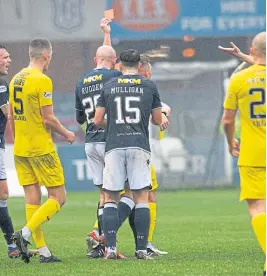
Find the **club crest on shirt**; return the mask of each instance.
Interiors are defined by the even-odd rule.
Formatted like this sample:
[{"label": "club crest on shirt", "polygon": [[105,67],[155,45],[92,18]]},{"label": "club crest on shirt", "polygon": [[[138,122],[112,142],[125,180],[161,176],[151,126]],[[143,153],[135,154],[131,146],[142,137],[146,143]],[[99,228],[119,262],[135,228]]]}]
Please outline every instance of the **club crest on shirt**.
[{"label": "club crest on shirt", "polygon": [[7,91],[7,87],[5,85],[1,85],[3,86],[0,86],[0,93],[3,93]]},{"label": "club crest on shirt", "polygon": [[51,99],[52,97],[52,93],[50,92],[44,92],[44,94],[43,94],[46,99]]},{"label": "club crest on shirt", "polygon": [[84,19],[83,16],[84,4],[84,0],[53,0],[53,20],[56,27],[61,30],[69,32],[80,27],[82,24]]}]

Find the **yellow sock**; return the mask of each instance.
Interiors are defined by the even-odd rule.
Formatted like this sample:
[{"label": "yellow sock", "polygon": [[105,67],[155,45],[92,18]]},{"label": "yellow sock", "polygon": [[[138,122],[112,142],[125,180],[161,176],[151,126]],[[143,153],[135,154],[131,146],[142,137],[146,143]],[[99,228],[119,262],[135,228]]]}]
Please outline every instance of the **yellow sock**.
[{"label": "yellow sock", "polygon": [[252,226],[257,239],[264,253],[266,254],[266,214],[264,213],[257,215],[252,219]]},{"label": "yellow sock", "polygon": [[100,228],[98,226],[98,220],[96,220],[96,221],[93,228],[96,229]]},{"label": "yellow sock", "polygon": [[148,242],[152,242],[153,238],[154,230],[155,230],[156,218],[156,203],[149,203],[150,215],[150,226],[149,231]]},{"label": "yellow sock", "polygon": [[32,234],[33,233],[34,233],[39,226],[48,221],[60,210],[60,207],[59,202],[53,199],[48,199],[33,215],[31,219],[27,222],[26,227],[28,227]]},{"label": "yellow sock", "polygon": [[[44,235],[41,224],[40,226],[36,228],[35,232],[32,233],[32,237],[37,248],[41,248],[47,245],[46,244],[44,237]],[[28,223],[36,211],[40,208],[40,205],[34,205],[26,204],[26,219]]]}]

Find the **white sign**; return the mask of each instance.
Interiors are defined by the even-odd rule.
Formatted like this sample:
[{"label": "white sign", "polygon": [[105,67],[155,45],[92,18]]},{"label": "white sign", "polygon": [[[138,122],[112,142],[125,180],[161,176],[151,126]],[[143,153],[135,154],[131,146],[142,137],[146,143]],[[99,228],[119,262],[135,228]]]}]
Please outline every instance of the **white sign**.
[{"label": "white sign", "polygon": [[103,11],[105,10],[106,0],[98,0],[97,2],[89,0],[44,0],[5,0],[0,2],[0,23],[1,43],[21,41],[29,41],[34,38],[39,37],[47,38],[53,40],[62,41],[91,40],[100,39],[104,36],[99,26],[100,19],[103,17]]}]

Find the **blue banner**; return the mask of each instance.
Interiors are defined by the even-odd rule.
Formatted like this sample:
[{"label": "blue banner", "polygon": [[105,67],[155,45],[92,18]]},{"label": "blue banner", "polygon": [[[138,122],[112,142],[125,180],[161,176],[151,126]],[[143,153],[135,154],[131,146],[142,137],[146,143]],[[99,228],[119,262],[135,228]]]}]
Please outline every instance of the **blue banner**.
[{"label": "blue banner", "polygon": [[266,0],[107,0],[107,8],[114,8],[115,18],[112,24],[112,37],[117,39],[164,38],[174,38],[186,36],[205,37],[215,36],[219,37],[228,36],[252,36],[266,29]]},{"label": "blue banner", "polygon": [[57,150],[64,169],[64,173],[66,182],[66,187],[67,191],[88,191],[97,190],[93,183],[88,172],[88,168],[86,156],[84,148],[84,145],[58,145]]}]

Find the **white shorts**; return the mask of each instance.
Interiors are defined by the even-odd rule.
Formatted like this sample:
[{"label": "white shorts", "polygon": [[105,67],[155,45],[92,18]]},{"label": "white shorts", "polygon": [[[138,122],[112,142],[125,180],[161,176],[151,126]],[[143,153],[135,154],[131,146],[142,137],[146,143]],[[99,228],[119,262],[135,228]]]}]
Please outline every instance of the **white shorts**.
[{"label": "white shorts", "polygon": [[105,143],[86,143],[85,146],[85,150],[87,157],[89,170],[90,176],[93,180],[94,185],[98,186],[103,185],[103,175],[104,165],[105,147]]},{"label": "white shorts", "polygon": [[5,180],[7,179],[6,172],[5,168],[4,159],[5,150],[1,148],[0,149],[0,182],[1,180]]},{"label": "white shorts", "polygon": [[104,181],[103,185],[103,189],[110,191],[123,191],[125,183],[125,179],[128,179],[129,186],[131,190],[139,190],[150,186],[151,181],[150,164],[150,153],[145,151],[141,149],[133,148],[126,149],[119,149],[108,152],[105,156]]}]

